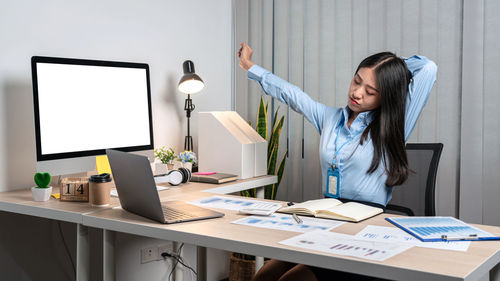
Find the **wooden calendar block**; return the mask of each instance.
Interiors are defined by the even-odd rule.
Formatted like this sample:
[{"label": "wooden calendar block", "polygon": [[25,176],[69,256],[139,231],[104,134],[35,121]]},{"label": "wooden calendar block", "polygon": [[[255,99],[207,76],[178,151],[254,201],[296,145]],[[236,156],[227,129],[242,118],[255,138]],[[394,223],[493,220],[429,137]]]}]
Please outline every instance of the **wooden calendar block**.
[{"label": "wooden calendar block", "polygon": [[72,177],[68,178],[63,178],[61,181],[60,189],[61,201],[77,201],[88,202],[89,198],[89,184],[88,177]]}]

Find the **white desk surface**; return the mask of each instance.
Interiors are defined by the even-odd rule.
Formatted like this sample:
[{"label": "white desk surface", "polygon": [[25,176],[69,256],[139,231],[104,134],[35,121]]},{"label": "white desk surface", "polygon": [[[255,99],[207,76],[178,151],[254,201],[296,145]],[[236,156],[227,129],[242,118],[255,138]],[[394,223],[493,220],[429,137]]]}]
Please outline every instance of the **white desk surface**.
[{"label": "white desk surface", "polygon": [[166,194],[172,195],[179,194],[183,194],[193,192],[205,192],[219,194],[226,194],[238,192],[244,190],[251,189],[256,187],[260,187],[276,183],[277,181],[277,176],[267,175],[253,178],[234,181],[221,184],[215,184],[195,182],[190,182],[176,186],[172,186],[167,183],[163,183],[158,185],[169,187],[169,193],[165,193],[159,192],[160,196],[167,196]]},{"label": "white desk surface", "polygon": [[[0,211],[3,211],[57,220],[81,224],[83,214],[90,213],[119,205],[119,199],[116,197],[111,197],[110,205],[105,207],[93,207],[87,202],[75,202],[63,201],[51,197],[48,201],[42,202],[37,202],[33,200],[31,188],[22,189],[4,192],[0,192]],[[191,182],[172,187],[168,193],[160,193],[160,197],[169,195],[184,194],[187,192],[201,191],[214,188],[212,189],[224,190],[230,192],[236,192],[247,189],[277,182],[277,176],[264,176],[248,179],[235,181],[217,185]],[[60,188],[54,187],[52,193],[58,193]],[[167,183],[163,185],[169,186]]]},{"label": "white desk surface", "polygon": [[[99,211],[110,207],[93,207],[87,202],[75,202],[63,201],[50,197],[49,201],[41,202],[34,201],[31,192],[31,188],[4,192],[0,192],[0,210],[15,213],[39,217],[81,224],[82,222],[83,214]],[[111,198],[110,206],[115,206],[120,204],[117,198]],[[56,188],[53,188],[53,193],[58,193],[60,189]]]},{"label": "white desk surface", "polygon": [[[36,202],[32,200],[31,190],[25,189],[0,193],[0,211],[4,211],[71,222],[103,229],[162,239],[184,242],[200,246],[250,254],[363,274],[379,277],[404,280],[478,280],[483,277],[500,262],[500,241],[490,241],[472,242],[467,252],[459,252],[415,247],[383,262],[371,261],[300,249],[279,244],[278,242],[299,234],[291,232],[263,229],[229,223],[243,216],[224,209],[226,216],[222,218],[168,225],[161,224],[125,211],[120,208],[110,208],[119,204],[118,198],[112,198],[111,206],[107,208],[92,207],[88,202],[65,202],[52,198],[46,202]],[[202,190],[213,189],[215,185],[195,183],[190,183],[177,187],[173,187],[168,190],[159,192],[161,200],[178,199],[187,201],[213,195]],[[347,223],[335,229],[336,232],[355,234],[367,225],[393,226],[384,220],[384,214],[360,223]],[[477,225],[475,226],[500,236],[500,227]],[[239,181],[216,186],[215,193],[222,188],[230,189]],[[267,180],[276,181],[275,177]],[[254,181],[251,187],[257,186]]]},{"label": "white desk surface", "polygon": [[[291,247],[279,244],[278,242],[300,234],[292,232],[265,229],[233,224],[230,222],[242,217],[234,211],[222,210],[227,215],[222,218],[166,225],[159,223],[125,211],[120,208],[115,208],[84,215],[84,225],[115,231],[156,238],[183,242],[200,246],[250,254],[322,267],[346,271],[378,277],[400,280],[479,280],[500,262],[500,241],[489,241],[473,242],[467,252],[461,252],[415,247],[383,262],[372,261]],[[368,225],[393,226],[383,219],[389,215],[383,214],[360,223],[346,223],[332,231],[354,235]],[[182,200],[189,201],[197,198],[209,196],[213,194],[196,193],[184,194]],[[500,227],[475,225],[480,228],[500,236]],[[174,196],[180,199],[181,194]]]},{"label": "white desk surface", "polygon": [[[33,200],[30,187],[26,189],[16,190],[5,192],[0,192],[0,211],[3,211],[69,222],[77,224],[77,228],[76,241],[77,239],[76,276],[76,280],[89,280],[89,253],[88,232],[87,227],[84,223],[84,215],[96,212],[110,208],[114,206],[119,206],[119,199],[115,197],[111,197],[110,205],[105,207],[93,207],[87,202],[74,202],[62,201],[51,197],[47,202],[37,202]],[[169,198],[192,192],[203,190],[214,187],[221,188],[231,192],[235,192],[277,182],[277,176],[266,176],[255,178],[235,181],[219,185],[214,185],[195,183],[186,183],[174,188],[163,194],[160,192],[161,196],[169,196]],[[106,264],[103,268],[105,279],[114,280],[114,264],[107,264],[108,262],[112,261],[113,252],[110,238],[105,230],[103,239],[108,242],[104,247],[104,262]],[[60,188],[54,188],[52,193],[58,193]]]}]

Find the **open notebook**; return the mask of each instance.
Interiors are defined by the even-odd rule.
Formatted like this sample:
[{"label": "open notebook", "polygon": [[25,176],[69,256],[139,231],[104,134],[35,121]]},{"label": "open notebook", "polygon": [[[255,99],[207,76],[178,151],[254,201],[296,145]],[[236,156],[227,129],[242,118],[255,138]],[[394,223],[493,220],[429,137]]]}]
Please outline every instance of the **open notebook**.
[{"label": "open notebook", "polygon": [[287,213],[293,213],[301,215],[307,215],[322,218],[342,220],[356,222],[358,222],[376,215],[382,213],[383,209],[355,202],[351,202],[343,203],[339,200],[332,198],[324,198],[326,199],[311,200],[301,203],[279,209],[278,212]]}]

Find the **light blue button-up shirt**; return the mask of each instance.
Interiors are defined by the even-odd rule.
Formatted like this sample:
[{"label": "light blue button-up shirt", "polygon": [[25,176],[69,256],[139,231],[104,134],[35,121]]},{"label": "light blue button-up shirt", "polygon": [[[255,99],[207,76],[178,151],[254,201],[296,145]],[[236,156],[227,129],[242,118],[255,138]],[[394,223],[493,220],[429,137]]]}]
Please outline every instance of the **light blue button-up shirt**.
[{"label": "light blue button-up shirt", "polygon": [[[372,120],[372,111],[363,112],[358,115],[349,128],[347,124],[350,109],[346,106],[345,108],[332,108],[313,100],[298,87],[289,83],[257,65],[253,65],[248,71],[248,77],[258,82],[266,93],[286,104],[295,111],[305,116],[320,133],[320,142],[319,151],[322,174],[322,190],[324,195],[326,190],[326,180],[328,167],[332,164],[336,148],[335,141],[338,133],[338,146],[344,145],[337,155],[337,165],[341,175],[340,198],[377,203],[385,206],[390,200],[392,196],[392,187],[386,186],[387,175],[383,163],[379,164],[378,169],[372,173],[367,173],[373,158],[374,150],[370,134],[368,134],[368,139],[360,146],[360,140],[362,133]],[[407,97],[405,123],[405,140],[407,140],[414,127],[421,112],[426,103],[436,78],[437,67],[435,63],[422,56],[414,56],[404,60],[413,76]]]}]

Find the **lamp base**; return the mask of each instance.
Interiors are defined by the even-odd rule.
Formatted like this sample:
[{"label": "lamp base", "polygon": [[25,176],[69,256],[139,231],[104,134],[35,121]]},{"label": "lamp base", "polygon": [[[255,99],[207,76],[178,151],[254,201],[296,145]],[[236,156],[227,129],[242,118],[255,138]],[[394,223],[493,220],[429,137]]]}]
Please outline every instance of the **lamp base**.
[{"label": "lamp base", "polygon": [[191,136],[185,136],[185,140],[184,149],[186,151],[193,151],[193,140]]}]

